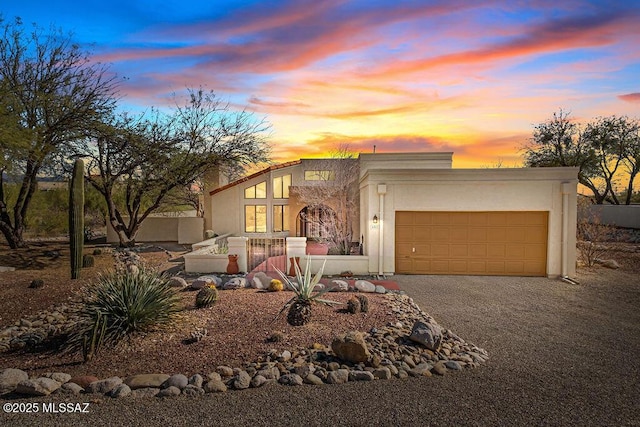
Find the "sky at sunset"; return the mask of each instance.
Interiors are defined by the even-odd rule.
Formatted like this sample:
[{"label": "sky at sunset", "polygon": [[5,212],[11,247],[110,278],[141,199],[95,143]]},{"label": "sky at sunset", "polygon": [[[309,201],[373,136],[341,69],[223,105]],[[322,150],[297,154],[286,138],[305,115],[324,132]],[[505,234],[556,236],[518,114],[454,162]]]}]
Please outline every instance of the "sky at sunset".
[{"label": "sky at sunset", "polygon": [[111,64],[110,69],[126,79],[121,89],[123,108],[134,110],[168,103],[172,93],[199,86],[210,89],[237,108],[247,108],[272,123],[271,141],[275,162],[322,155],[339,143],[348,142],[354,151],[371,152],[375,144],[377,152],[410,151],[454,151],[454,167],[514,166],[521,163],[520,148],[530,137],[534,125],[548,119],[561,108],[580,121],[614,114],[640,118],[640,0],[612,1],[557,0],[505,1],[430,1],[334,0],[248,1],[84,0],[0,0],[0,13],[10,21],[16,16],[44,27],[54,26],[69,32],[100,61]]}]

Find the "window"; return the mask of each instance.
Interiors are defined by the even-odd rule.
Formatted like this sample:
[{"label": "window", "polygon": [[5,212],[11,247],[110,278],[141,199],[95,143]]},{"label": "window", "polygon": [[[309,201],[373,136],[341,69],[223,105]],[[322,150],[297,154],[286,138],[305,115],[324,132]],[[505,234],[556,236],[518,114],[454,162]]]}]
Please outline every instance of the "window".
[{"label": "window", "polygon": [[245,205],[245,232],[250,233],[263,233],[267,231],[267,205]]},{"label": "window", "polygon": [[266,180],[253,186],[252,186],[245,189],[245,199],[262,199],[266,198]]},{"label": "window", "polygon": [[308,181],[330,181],[335,180],[335,172],[330,170],[306,170],[304,173],[304,179]]},{"label": "window", "polygon": [[278,199],[285,199],[289,198],[289,188],[291,184],[291,174],[278,177],[273,178],[273,198]]},{"label": "window", "polygon": [[280,232],[289,231],[289,207],[286,205],[273,205],[273,232]]}]

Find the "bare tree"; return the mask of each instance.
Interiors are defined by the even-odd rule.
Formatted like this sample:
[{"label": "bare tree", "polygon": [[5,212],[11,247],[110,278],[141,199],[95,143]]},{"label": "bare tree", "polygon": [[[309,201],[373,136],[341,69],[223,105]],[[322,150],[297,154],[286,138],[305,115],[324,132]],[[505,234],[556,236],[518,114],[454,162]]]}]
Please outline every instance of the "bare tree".
[{"label": "bare tree", "polygon": [[207,93],[201,90],[189,90],[189,101],[183,106],[177,105],[171,113],[165,113],[155,110],[136,118],[123,115],[106,124],[91,138],[76,146],[76,156],[87,159],[87,181],[102,194],[107,204],[108,220],[118,235],[121,247],[135,245],[135,237],[142,223],[150,214],[159,209],[172,191],[192,185],[209,170],[220,165],[248,165],[267,161],[269,150],[265,136],[268,125],[245,112],[231,112],[226,104],[221,103],[211,92]]},{"label": "bare tree", "polygon": [[359,208],[359,193],[358,189],[359,171],[359,165],[357,160],[346,145],[340,145],[331,154],[331,158],[318,160],[313,163],[316,174],[314,179],[306,181],[306,185],[293,187],[292,191],[298,198],[301,203],[307,205],[307,212],[316,211],[315,215],[302,214],[302,219],[308,223],[325,232],[320,238],[338,250],[340,254],[349,254],[353,240],[353,221],[357,219]]},{"label": "bare tree", "polygon": [[[90,62],[88,55],[72,42],[71,36],[53,28],[49,34],[35,26],[32,32],[26,31],[20,19],[16,19],[14,23],[7,23],[0,17],[2,36],[0,40],[0,124],[3,130],[0,134],[0,229],[11,248],[26,246],[23,236],[26,227],[25,220],[33,195],[37,188],[38,175],[69,142],[86,134],[96,121],[112,110],[115,104],[116,83],[114,77],[108,74],[104,66]],[[19,183],[19,191],[15,200],[9,201],[4,190],[4,171],[13,173]]]}]

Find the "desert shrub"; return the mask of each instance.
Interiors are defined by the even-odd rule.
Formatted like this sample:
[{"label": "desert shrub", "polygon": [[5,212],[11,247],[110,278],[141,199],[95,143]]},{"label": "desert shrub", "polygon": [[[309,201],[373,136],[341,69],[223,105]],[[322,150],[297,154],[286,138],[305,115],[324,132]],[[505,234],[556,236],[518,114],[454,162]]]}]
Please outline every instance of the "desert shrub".
[{"label": "desert shrub", "polygon": [[66,347],[68,351],[82,350],[85,362],[91,360],[103,345],[114,345],[125,337],[135,332],[146,331],[171,322],[175,314],[180,311],[179,297],[175,289],[170,287],[167,278],[149,270],[141,270],[138,274],[114,273],[100,277],[97,284],[87,289],[85,297],[78,311],[79,320],[69,335]]},{"label": "desert shrub", "polygon": [[589,209],[590,202],[581,198],[578,202],[577,243],[578,255],[583,264],[590,267],[594,265],[598,259],[602,259],[610,249],[606,243],[615,240],[616,232],[616,228],[612,225],[602,223],[599,216]]}]

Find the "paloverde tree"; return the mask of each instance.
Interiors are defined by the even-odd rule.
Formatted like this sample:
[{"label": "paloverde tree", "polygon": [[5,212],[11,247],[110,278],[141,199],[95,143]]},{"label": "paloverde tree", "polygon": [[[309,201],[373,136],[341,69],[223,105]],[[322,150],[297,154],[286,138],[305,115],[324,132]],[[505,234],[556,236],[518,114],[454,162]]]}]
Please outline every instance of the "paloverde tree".
[{"label": "paloverde tree", "polygon": [[167,113],[156,109],[135,118],[125,115],[116,116],[111,123],[103,125],[97,133],[77,146],[75,156],[84,158],[87,162],[87,181],[105,198],[108,212],[108,220],[118,236],[121,247],[135,245],[135,238],[142,222],[162,205],[163,201],[171,191],[188,186],[213,168],[228,165],[241,165],[246,166],[268,161],[269,148],[265,134],[269,126],[246,111],[233,112],[212,93],[200,90],[189,90],[189,99],[185,106],[176,105],[172,111]]},{"label": "paloverde tree", "polygon": [[[111,111],[115,104],[116,81],[103,65],[90,62],[89,55],[72,42],[72,36],[55,29],[46,32],[34,25],[32,31],[27,31],[19,18],[9,24],[0,16],[0,111],[0,210],[0,230],[11,248],[24,247],[25,220],[33,195],[37,188],[38,175],[69,142],[86,134],[103,116]],[[17,196],[10,201],[5,190],[5,172],[15,177],[19,187]]]}]

